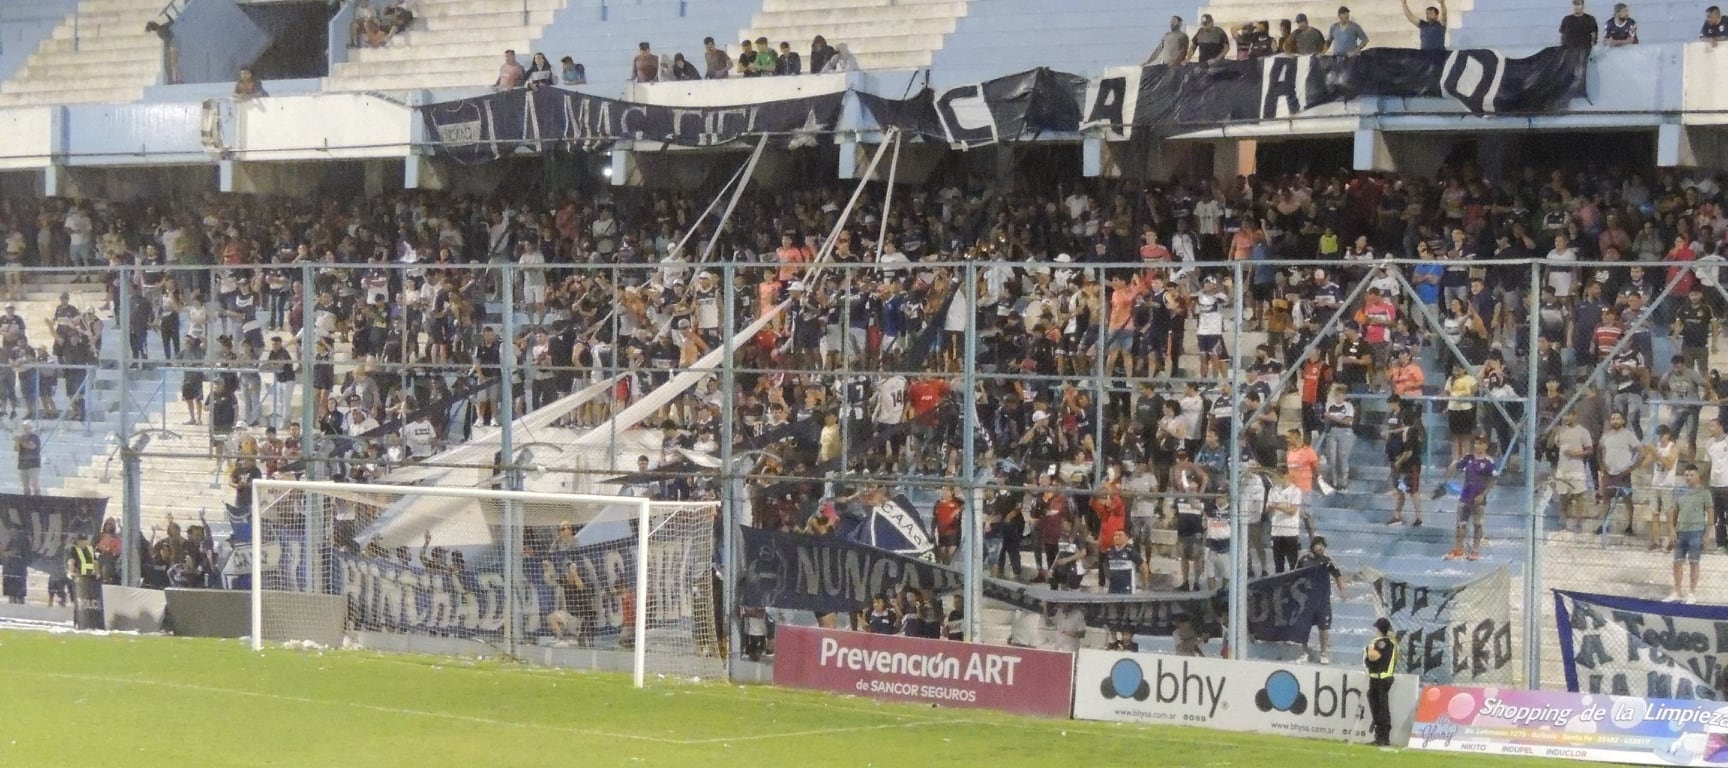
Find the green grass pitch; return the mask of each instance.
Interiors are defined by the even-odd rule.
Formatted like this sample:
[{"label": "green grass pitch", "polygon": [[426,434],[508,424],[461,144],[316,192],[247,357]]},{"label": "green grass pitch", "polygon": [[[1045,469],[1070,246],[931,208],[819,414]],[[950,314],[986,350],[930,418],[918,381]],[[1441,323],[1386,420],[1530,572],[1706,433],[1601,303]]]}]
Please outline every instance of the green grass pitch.
[{"label": "green grass pitch", "polygon": [[976,710],[939,709],[772,688],[664,682],[636,691],[625,676],[540,669],[505,663],[339,651],[251,651],[241,642],[129,636],[89,636],[12,630],[0,634],[0,766],[64,765],[70,760],[136,768],[156,766],[373,766],[491,768],[522,766],[747,766],[758,767],[975,765],[980,766],[1148,766],[1330,768],[1353,762],[1373,766],[1518,768],[1536,761],[1405,751],[1384,754],[1369,747],[1192,729],[1033,719]]}]

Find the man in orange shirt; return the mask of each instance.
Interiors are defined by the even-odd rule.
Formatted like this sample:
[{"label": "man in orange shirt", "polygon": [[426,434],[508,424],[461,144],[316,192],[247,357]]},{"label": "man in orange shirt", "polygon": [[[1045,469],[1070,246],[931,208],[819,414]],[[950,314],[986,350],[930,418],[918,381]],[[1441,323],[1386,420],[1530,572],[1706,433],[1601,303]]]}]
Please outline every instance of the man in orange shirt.
[{"label": "man in orange shirt", "polygon": [[1119,362],[1123,367],[1125,377],[1133,374],[1134,309],[1137,299],[1146,289],[1146,284],[1142,275],[1134,275],[1131,280],[1125,278],[1124,273],[1118,272],[1110,276],[1109,310],[1106,340],[1105,376],[1113,375]]},{"label": "man in orange shirt", "polygon": [[1421,397],[1424,393],[1423,388],[1425,381],[1425,376],[1420,366],[1413,361],[1413,350],[1407,347],[1400,347],[1396,353],[1396,361],[1388,372],[1388,379],[1394,394],[1407,399]]},{"label": "man in orange shirt", "polygon": [[938,555],[941,562],[946,564],[952,561],[960,542],[961,532],[961,513],[964,508],[953,487],[944,487],[941,492],[941,497],[935,505],[933,510],[938,540]]},{"label": "man in orange shirt", "polygon": [[1303,510],[1302,515],[1304,528],[1311,537],[1314,533],[1312,514],[1309,510],[1319,467],[1319,455],[1304,439],[1300,429],[1290,429],[1287,433],[1286,471],[1291,481],[1303,493]]}]

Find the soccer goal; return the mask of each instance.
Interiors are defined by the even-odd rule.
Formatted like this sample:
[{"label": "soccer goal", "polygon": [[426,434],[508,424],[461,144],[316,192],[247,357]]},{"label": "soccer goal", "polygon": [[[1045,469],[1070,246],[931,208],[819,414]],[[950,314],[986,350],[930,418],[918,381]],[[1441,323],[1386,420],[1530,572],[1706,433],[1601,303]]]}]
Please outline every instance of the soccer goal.
[{"label": "soccer goal", "polygon": [[717,581],[713,567],[716,503],[666,503],[631,497],[299,481],[257,480],[249,531],[237,533],[236,572],[249,575],[252,647],[356,647],[420,653],[510,657],[537,664],[633,672],[638,687],[656,677],[723,679],[727,671],[716,629]]}]

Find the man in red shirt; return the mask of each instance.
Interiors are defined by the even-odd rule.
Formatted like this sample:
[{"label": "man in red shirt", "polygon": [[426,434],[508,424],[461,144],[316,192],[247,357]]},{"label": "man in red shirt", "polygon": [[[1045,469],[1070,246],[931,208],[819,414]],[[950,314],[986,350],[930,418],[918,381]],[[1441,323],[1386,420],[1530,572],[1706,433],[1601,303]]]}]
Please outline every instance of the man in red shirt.
[{"label": "man in red shirt", "polygon": [[935,422],[935,410],[941,403],[949,391],[949,385],[945,380],[937,378],[928,378],[914,381],[908,385],[907,394],[913,417],[919,423],[929,425]]},{"label": "man in red shirt", "polygon": [[953,487],[944,487],[941,492],[941,497],[934,507],[933,512],[938,542],[938,554],[941,562],[947,564],[951,562],[960,544],[962,503],[959,499]]}]

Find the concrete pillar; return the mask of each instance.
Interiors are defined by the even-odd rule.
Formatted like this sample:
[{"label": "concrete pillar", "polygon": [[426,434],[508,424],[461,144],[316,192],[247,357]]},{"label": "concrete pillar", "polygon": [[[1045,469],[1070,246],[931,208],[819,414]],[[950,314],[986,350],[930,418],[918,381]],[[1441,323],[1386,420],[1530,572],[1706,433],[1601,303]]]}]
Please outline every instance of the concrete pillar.
[{"label": "concrete pillar", "polygon": [[59,197],[70,196],[66,190],[69,188],[68,169],[63,166],[55,164],[43,168],[43,177],[42,194],[46,197]]},{"label": "concrete pillar", "polygon": [[639,184],[641,179],[632,179],[634,164],[632,160],[633,155],[630,151],[622,149],[613,149],[610,156],[610,183],[615,186],[623,186],[629,184]]},{"label": "concrete pillar", "polygon": [[1353,137],[1354,141],[1352,168],[1357,171],[1393,171],[1398,169],[1384,133],[1373,128],[1361,128],[1354,131]]},{"label": "concrete pillar", "polygon": [[435,157],[419,155],[411,155],[404,161],[404,189],[445,190],[449,182],[446,164]]},{"label": "concrete pillar", "polygon": [[856,179],[860,170],[859,163],[859,154],[861,146],[856,140],[846,140],[839,143],[837,179]]},{"label": "concrete pillar", "polygon": [[218,162],[218,191],[224,193],[231,193],[235,192],[237,162],[232,160],[223,160]]},{"label": "concrete pillar", "polygon": [[1251,139],[1226,139],[1213,142],[1213,177],[1221,183],[1232,183],[1237,176],[1256,173],[1258,141]]},{"label": "concrete pillar", "polygon": [[364,173],[364,189],[367,197],[376,197],[384,194],[387,188],[387,164],[383,161],[374,159],[363,161]]},{"label": "concrete pillar", "polygon": [[1120,175],[1119,168],[1117,174],[1108,174],[1104,173],[1106,148],[1103,139],[1095,137],[1084,138],[1082,144],[1082,158],[1083,176],[1090,178],[1108,175]]}]

